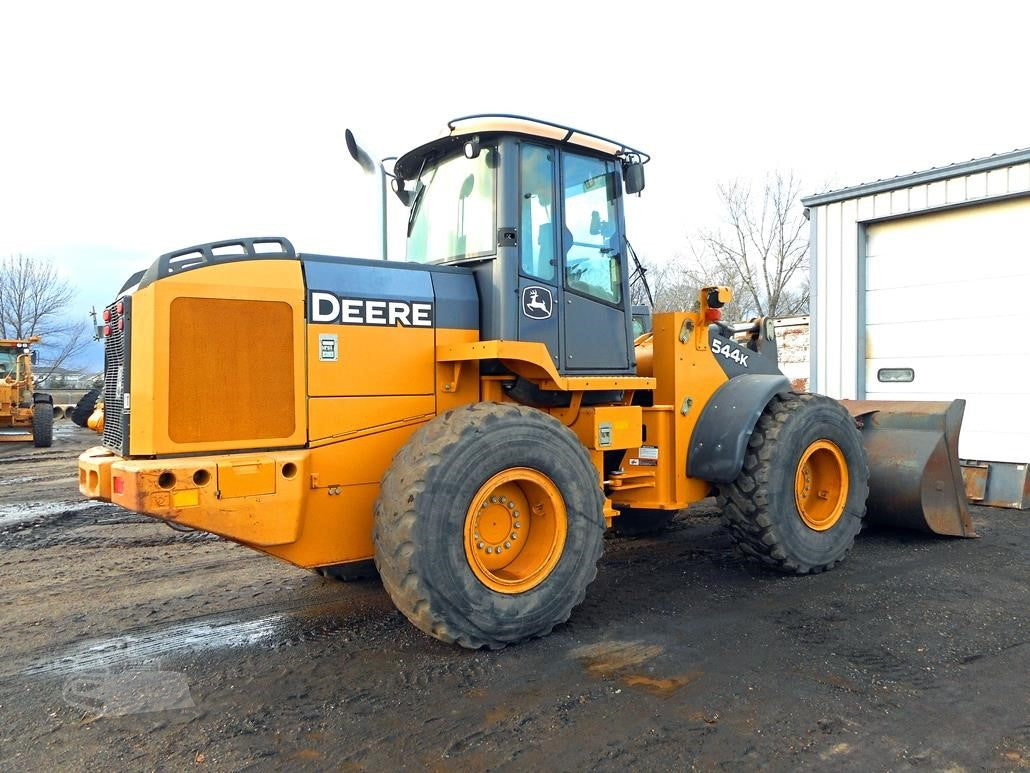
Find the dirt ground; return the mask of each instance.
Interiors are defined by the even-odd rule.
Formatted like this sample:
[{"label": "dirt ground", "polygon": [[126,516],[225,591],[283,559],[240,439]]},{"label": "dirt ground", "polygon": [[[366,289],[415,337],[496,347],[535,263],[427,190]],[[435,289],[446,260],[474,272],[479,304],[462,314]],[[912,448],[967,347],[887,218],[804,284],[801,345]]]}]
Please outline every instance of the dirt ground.
[{"label": "dirt ground", "polygon": [[889,530],[866,529],[849,560],[832,573],[808,578],[779,577],[737,556],[709,506],[692,509],[657,538],[610,539],[585,603],[552,636],[495,653],[465,651],[431,640],[405,622],[376,581],[341,585],[206,535],[181,532],[109,506],[79,500],[74,459],[96,436],[60,421],[54,449],[5,444],[0,453],[0,769],[232,769],[285,767],[361,769],[835,769],[1015,770],[1030,767],[1030,512],[973,508],[979,540],[952,540]]}]

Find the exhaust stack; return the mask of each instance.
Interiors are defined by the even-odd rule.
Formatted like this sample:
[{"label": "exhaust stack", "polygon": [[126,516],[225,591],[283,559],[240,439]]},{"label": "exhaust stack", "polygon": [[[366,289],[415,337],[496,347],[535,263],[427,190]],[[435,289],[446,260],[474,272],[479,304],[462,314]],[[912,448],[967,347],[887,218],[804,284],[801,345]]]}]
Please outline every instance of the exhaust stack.
[{"label": "exhaust stack", "polygon": [[353,133],[349,128],[345,130],[345,139],[348,151],[352,157],[367,175],[377,175],[380,188],[380,199],[378,213],[378,218],[380,249],[381,259],[388,260],[387,202],[387,185],[386,181],[387,173],[382,162],[375,162],[372,155],[365,149],[358,144]]}]

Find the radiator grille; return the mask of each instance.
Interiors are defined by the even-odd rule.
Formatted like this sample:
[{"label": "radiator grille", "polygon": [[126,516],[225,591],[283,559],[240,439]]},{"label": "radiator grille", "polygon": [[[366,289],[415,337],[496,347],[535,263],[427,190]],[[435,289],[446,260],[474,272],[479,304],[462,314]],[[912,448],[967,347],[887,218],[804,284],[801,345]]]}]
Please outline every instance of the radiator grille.
[{"label": "radiator grille", "polygon": [[293,311],[289,303],[274,301],[179,297],[170,304],[168,433],[171,441],[183,444],[249,440],[261,444],[291,436],[296,429],[295,399]]},{"label": "radiator grille", "polygon": [[[105,325],[110,331],[105,337],[104,398],[104,420],[103,445],[124,455],[128,455],[128,417],[124,410],[124,397],[128,390],[129,298],[123,298],[107,307],[109,318]],[[117,311],[120,304],[122,312]]]}]

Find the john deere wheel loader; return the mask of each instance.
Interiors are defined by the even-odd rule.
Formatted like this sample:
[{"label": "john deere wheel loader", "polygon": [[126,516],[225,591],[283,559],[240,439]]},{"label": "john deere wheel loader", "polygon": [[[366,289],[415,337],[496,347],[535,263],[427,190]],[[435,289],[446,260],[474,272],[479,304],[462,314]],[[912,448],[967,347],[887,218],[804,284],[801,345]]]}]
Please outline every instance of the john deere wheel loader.
[{"label": "john deere wheel loader", "polygon": [[345,569],[373,559],[395,605],[421,630],[446,642],[495,648],[547,633],[568,619],[594,577],[606,527],[623,520],[645,526],[717,492],[729,532],[745,553],[780,571],[803,574],[825,571],[847,556],[870,502],[880,517],[946,534],[973,535],[958,473],[956,447],[962,404],[842,404],[821,395],[793,393],[779,369],[771,320],[728,326],[719,317],[730,291],[720,286],[702,289],[696,310],[654,314],[652,331],[634,338],[622,199],[643,189],[646,154],[622,143],[553,123],[504,115],[457,118],[443,135],[396,160],[394,190],[410,209],[406,263],[298,254],[286,238],[247,238],[196,246],[163,255],[107,308],[103,443],[79,457],[81,492],[163,520],[214,533],[308,569]]},{"label": "john deere wheel loader", "polygon": [[51,395],[33,391],[33,380],[32,367],[36,360],[36,353],[31,346],[41,340],[37,335],[24,339],[0,339],[0,441],[32,441],[36,447],[47,447],[52,446],[54,410]]}]

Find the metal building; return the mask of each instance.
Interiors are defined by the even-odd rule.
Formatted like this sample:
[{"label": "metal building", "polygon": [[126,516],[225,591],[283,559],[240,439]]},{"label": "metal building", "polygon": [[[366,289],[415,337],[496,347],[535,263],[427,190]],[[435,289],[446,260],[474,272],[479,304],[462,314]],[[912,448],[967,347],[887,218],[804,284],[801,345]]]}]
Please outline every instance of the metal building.
[{"label": "metal building", "polygon": [[842,398],[906,400],[945,400],[962,396],[967,402],[959,452],[962,459],[1004,464],[967,464],[966,474],[972,497],[1016,507],[1030,499],[1030,330],[1030,149],[1024,149],[803,198],[811,223],[811,390]]}]

